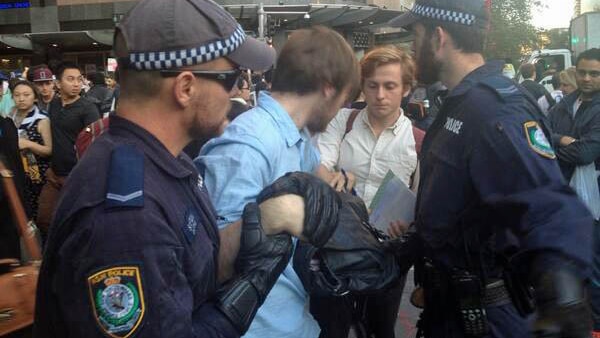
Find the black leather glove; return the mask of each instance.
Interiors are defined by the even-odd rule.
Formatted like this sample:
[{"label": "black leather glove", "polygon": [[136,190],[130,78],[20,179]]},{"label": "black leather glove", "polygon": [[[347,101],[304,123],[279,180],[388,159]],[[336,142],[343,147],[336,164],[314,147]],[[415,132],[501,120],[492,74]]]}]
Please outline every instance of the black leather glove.
[{"label": "black leather glove", "polygon": [[368,213],[363,201],[357,197],[343,193],[339,195],[342,202],[338,214],[338,222],[334,232],[326,243],[318,248],[310,243],[299,242],[293,257],[294,268],[308,293],[315,295],[342,295],[348,292],[356,294],[367,294],[384,288],[401,276],[394,256],[385,252],[383,245],[385,235],[374,228],[368,222]]},{"label": "black leather glove", "polygon": [[385,241],[384,244],[385,249],[391,253],[396,257],[401,275],[405,275],[418,259],[421,246],[421,243],[417,234],[415,225],[413,223],[409,228],[402,236]]},{"label": "black leather glove", "polygon": [[230,320],[242,335],[247,331],[258,309],[263,303],[268,294],[287,265],[291,256],[293,247],[291,238],[289,234],[266,235],[260,223],[260,212],[257,203],[251,203],[245,206],[242,218],[242,228],[239,252],[235,264],[238,275],[234,281],[223,287],[219,294],[218,307]]},{"label": "black leather glove", "polygon": [[261,191],[257,199],[258,204],[270,198],[276,197],[287,194],[294,194],[303,197],[305,204],[305,212],[304,225],[302,234],[313,246],[320,247],[324,245],[332,235],[338,225],[338,216],[341,205],[341,199],[339,194],[325,182],[313,175],[301,172],[289,173],[278,179],[272,184]]},{"label": "black leather glove", "polygon": [[574,267],[566,263],[559,263],[549,267],[546,262],[547,269],[534,269],[533,280],[538,310],[538,317],[534,323],[533,332],[535,338],[590,338],[592,327],[591,314],[586,300],[583,281],[573,273]]}]

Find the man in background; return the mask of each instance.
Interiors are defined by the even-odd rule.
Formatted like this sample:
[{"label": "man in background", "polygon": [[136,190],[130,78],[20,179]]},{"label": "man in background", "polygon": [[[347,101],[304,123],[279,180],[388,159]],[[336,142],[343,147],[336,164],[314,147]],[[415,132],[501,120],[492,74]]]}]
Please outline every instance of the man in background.
[{"label": "man in background", "polygon": [[52,72],[48,67],[44,65],[40,65],[39,67],[34,67],[30,70],[31,74],[31,80],[39,91],[42,101],[37,103],[40,110],[48,112],[49,107],[51,102],[54,98],[56,93],[55,90],[54,76]]},{"label": "man in background", "polygon": [[[555,107],[550,113],[549,119],[551,123],[553,143],[557,149],[556,154],[562,173],[567,181],[571,182],[575,172],[578,167],[594,164],[594,172],[600,168],[600,49],[595,48],[582,52],[577,59],[575,76],[578,89],[567,96],[559,103]],[[600,226],[596,217],[593,233],[594,249],[593,258],[592,281],[590,285],[594,325],[594,337],[600,337]],[[600,186],[597,178],[593,177],[586,183],[596,189]],[[594,209],[593,204],[588,207]]]},{"label": "man in background", "polygon": [[50,104],[48,111],[50,118],[52,137],[52,157],[50,167],[46,173],[47,182],[40,192],[37,224],[43,231],[47,231],[64,182],[77,162],[76,154],[74,146],[78,134],[87,126],[101,117],[96,105],[80,95],[83,76],[77,65],[65,62],[59,68],[56,75],[56,84],[61,95],[55,98]]},{"label": "man in background", "polygon": [[535,81],[536,77],[536,69],[534,65],[529,63],[526,63],[520,66],[520,72],[524,79],[520,84],[534,97],[536,101],[544,96],[549,97],[551,104],[554,104],[554,101],[544,86],[540,84]]}]

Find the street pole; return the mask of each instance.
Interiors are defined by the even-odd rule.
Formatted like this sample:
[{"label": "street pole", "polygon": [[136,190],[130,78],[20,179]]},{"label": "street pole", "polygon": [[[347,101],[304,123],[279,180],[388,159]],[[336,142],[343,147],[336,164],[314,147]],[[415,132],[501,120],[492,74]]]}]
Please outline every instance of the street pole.
[{"label": "street pole", "polygon": [[265,31],[265,13],[262,1],[259,5],[257,13],[258,15],[258,36],[260,40],[264,40],[265,36],[264,29]]}]

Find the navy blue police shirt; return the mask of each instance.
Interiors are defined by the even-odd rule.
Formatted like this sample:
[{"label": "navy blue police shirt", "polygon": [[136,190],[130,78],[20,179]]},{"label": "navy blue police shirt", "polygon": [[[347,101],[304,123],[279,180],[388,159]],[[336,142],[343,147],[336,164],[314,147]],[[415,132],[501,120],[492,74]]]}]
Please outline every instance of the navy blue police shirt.
[{"label": "navy blue police shirt", "polygon": [[[447,97],[437,118],[425,137],[421,155],[421,178],[417,208],[417,230],[435,260],[448,267],[473,268],[472,253],[493,265],[495,252],[505,254],[544,252],[576,264],[579,272],[588,273],[591,259],[591,237],[593,221],[588,211],[562,178],[543,118],[536,104],[531,102],[519,87],[501,75],[501,64],[488,63],[469,74]],[[497,277],[493,266],[487,268],[488,277]],[[476,247],[483,243],[491,252]]]},{"label": "navy blue police shirt", "polygon": [[237,331],[217,309],[214,300],[217,289],[217,259],[219,243],[215,214],[199,175],[190,159],[184,154],[176,158],[152,135],[137,125],[117,116],[111,116],[109,130],[95,141],[71,174],[64,189],[50,233],[40,274],[37,298],[35,336],[41,337],[239,337]]}]

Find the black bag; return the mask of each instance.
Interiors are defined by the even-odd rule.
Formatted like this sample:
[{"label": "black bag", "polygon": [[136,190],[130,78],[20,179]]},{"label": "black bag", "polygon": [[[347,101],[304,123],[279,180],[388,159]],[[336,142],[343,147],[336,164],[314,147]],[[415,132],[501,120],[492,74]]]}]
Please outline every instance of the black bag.
[{"label": "black bag", "polygon": [[[299,241],[294,254],[293,265],[305,288],[309,294],[325,296],[329,295],[338,296],[351,292],[355,294],[367,294],[384,288],[400,277],[400,270],[394,255],[386,251],[382,242],[388,237],[368,223],[368,213],[363,201],[359,198],[345,193],[340,193],[343,202],[339,214],[340,219],[337,228],[327,243],[319,249],[308,243]],[[357,223],[357,218],[363,221]]]}]

